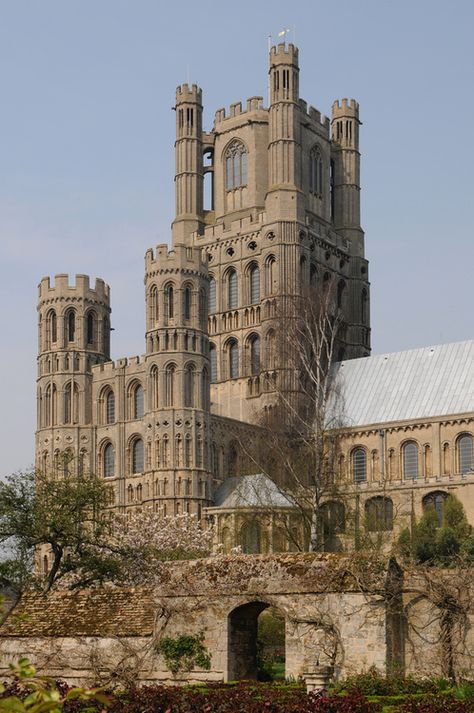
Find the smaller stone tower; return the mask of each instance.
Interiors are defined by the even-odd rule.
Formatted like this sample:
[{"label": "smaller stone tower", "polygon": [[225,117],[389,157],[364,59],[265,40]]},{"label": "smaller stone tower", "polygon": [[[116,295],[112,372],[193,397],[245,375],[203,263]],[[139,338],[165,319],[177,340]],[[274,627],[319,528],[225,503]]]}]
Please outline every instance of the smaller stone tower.
[{"label": "smaller stone tower", "polygon": [[210,472],[210,379],[209,344],[207,328],[208,310],[208,280],[207,263],[200,248],[176,243],[170,251],[166,245],[158,245],[155,252],[148,250],[145,257],[146,272],[145,277],[147,320],[146,345],[147,400],[144,419],[149,423],[147,439],[150,450],[155,456],[152,468],[155,472],[155,493],[166,507],[167,513],[191,512],[200,516],[202,506],[209,504],[212,496],[212,480]]},{"label": "smaller stone tower", "polygon": [[202,132],[202,93],[200,88],[195,85],[182,84],[176,89],[176,133],[175,150],[176,172],[175,176],[176,216],[172,226],[173,241],[177,243],[184,242],[190,242],[190,237],[193,232],[201,233],[203,226],[203,155]]},{"label": "smaller stone tower", "polygon": [[92,431],[92,383],[91,366],[110,359],[110,299],[109,288],[102,279],[97,279],[93,290],[90,286],[88,275],[76,275],[75,285],[69,284],[68,275],[58,274],[52,287],[49,277],[43,278],[39,286],[39,299],[38,303],[39,325],[37,396],[36,462],[39,469],[47,474],[59,470],[88,470],[91,464],[90,455],[93,448]]}]

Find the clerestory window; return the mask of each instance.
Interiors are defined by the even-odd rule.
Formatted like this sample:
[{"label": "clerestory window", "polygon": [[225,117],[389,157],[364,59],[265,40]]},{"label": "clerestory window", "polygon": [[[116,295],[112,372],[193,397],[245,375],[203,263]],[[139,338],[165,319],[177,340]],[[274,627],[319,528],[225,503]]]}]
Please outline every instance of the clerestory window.
[{"label": "clerestory window", "polygon": [[226,190],[231,190],[247,185],[247,152],[243,143],[237,140],[233,140],[228,147],[225,153],[226,185]]}]

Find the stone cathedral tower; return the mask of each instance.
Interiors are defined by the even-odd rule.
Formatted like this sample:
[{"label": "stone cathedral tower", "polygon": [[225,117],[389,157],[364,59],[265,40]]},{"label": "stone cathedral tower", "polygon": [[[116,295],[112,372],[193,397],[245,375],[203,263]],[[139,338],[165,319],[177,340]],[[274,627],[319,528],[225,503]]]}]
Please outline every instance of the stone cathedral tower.
[{"label": "stone cathedral tower", "polygon": [[274,401],[276,310],[280,300],[330,277],[335,280],[346,327],[338,357],[346,359],[370,354],[368,265],[364,255],[364,235],[360,225],[359,138],[359,104],[345,99],[333,105],[331,121],[299,97],[298,49],[292,45],[278,44],[269,54],[269,107],[258,96],[217,111],[211,132],[202,130],[202,91],[196,86],[180,85],[176,93],[176,210],[172,228],[172,244],[147,251],[145,258],[146,354],[110,361],[109,287],[100,279],[92,290],[87,277],[79,275],[72,286],[65,275],[57,275],[53,287],[47,277],[40,282],[39,321],[37,466],[46,471],[69,468],[69,462],[101,475],[113,484],[117,508],[133,508],[148,504],[169,514],[195,512],[212,504],[216,486],[235,472],[236,441],[251,433],[263,409]]}]

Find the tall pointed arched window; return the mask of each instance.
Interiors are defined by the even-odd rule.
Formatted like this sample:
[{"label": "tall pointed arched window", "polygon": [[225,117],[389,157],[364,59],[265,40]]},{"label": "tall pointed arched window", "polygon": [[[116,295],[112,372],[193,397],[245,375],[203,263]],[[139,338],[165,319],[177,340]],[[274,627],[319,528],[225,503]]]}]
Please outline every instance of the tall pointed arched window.
[{"label": "tall pointed arched window", "polygon": [[228,272],[227,277],[227,305],[228,309],[235,309],[238,305],[238,280],[236,271],[232,269]]},{"label": "tall pointed arched window", "polygon": [[70,382],[66,384],[64,391],[64,403],[63,401],[64,410],[63,414],[64,418],[63,422],[66,424],[78,422],[78,400],[79,398],[78,387],[76,383]]},{"label": "tall pointed arched window", "polygon": [[183,295],[183,319],[187,321],[191,320],[191,298],[192,294],[191,292],[191,288],[189,285],[184,288]]},{"label": "tall pointed arched window", "polygon": [[211,343],[209,351],[210,365],[210,378],[212,383],[215,383],[217,380],[217,351],[215,345]]},{"label": "tall pointed arched window", "polygon": [[193,407],[195,404],[194,393],[195,395],[195,367],[193,364],[189,364],[185,367],[184,376],[184,406],[189,407]]},{"label": "tall pointed arched window", "polygon": [[239,378],[239,362],[238,345],[237,340],[231,339],[228,343],[228,360],[229,378]]},{"label": "tall pointed arched window", "polygon": [[49,310],[47,317],[47,345],[49,348],[52,344],[57,342],[57,318],[55,310]]},{"label": "tall pointed arched window", "polygon": [[143,439],[138,438],[133,442],[132,449],[132,473],[139,473],[143,472],[144,468],[144,448]]},{"label": "tall pointed arched window", "polygon": [[438,527],[442,526],[445,505],[448,498],[449,497],[447,493],[442,491],[434,491],[429,493],[423,498],[422,503],[424,510],[434,510],[437,519],[437,523]]},{"label": "tall pointed arched window", "polygon": [[96,345],[97,339],[97,321],[95,313],[92,311],[87,312],[86,325],[86,337],[87,345],[92,346]]},{"label": "tall pointed arched window", "polygon": [[457,440],[458,471],[458,472],[462,474],[473,471],[473,437],[469,434],[462,434]]},{"label": "tall pointed arched window", "polygon": [[206,367],[204,367],[201,374],[201,407],[204,409],[208,409],[210,404],[209,389],[209,376],[208,371]]},{"label": "tall pointed arched window", "polygon": [[271,255],[267,257],[265,264],[265,292],[267,296],[275,294],[276,290],[276,261],[275,256]]},{"label": "tall pointed arched window", "polygon": [[366,452],[364,448],[358,447],[352,451],[352,462],[353,478],[355,483],[365,482],[367,479],[367,465]]},{"label": "tall pointed arched window", "polygon": [[310,193],[319,197],[322,197],[323,191],[323,163],[319,147],[316,146],[311,150],[309,160],[309,187]]},{"label": "tall pointed arched window", "polygon": [[57,389],[55,383],[48,385],[46,389],[45,396],[45,425],[48,426],[56,425],[57,421]]},{"label": "tall pointed arched window", "polygon": [[226,149],[225,156],[226,189],[231,190],[247,185],[247,152],[243,143],[237,140],[233,140]]},{"label": "tall pointed arched window", "polygon": [[208,315],[207,295],[204,289],[200,289],[199,294],[199,305],[198,303],[199,311],[199,324],[201,329],[205,330],[207,325]]},{"label": "tall pointed arched window", "polygon": [[168,284],[165,288],[164,293],[164,304],[165,320],[172,320],[174,317],[174,290],[172,284]]},{"label": "tall pointed arched window", "polygon": [[66,312],[65,317],[65,326],[66,342],[74,342],[76,337],[76,318],[75,311],[71,309]]},{"label": "tall pointed arched window", "polygon": [[176,368],[174,364],[170,364],[166,367],[165,376],[165,405],[169,407],[174,405],[175,374]]},{"label": "tall pointed arched window", "polygon": [[255,304],[260,302],[260,271],[258,265],[252,265],[249,271],[249,292],[250,304]]},{"label": "tall pointed arched window", "polygon": [[418,444],[414,441],[409,441],[404,444],[402,449],[403,459],[403,473],[405,479],[417,479],[419,472],[418,464],[419,454]]},{"label": "tall pointed arched window", "polygon": [[153,365],[150,371],[150,385],[149,394],[151,398],[151,406],[153,409],[157,409],[159,405],[159,373],[157,365]]},{"label": "tall pointed arched window", "polygon": [[149,308],[150,326],[152,326],[158,321],[159,315],[159,306],[158,291],[157,287],[154,283],[150,288],[149,297]]},{"label": "tall pointed arched window", "polygon": [[386,531],[391,531],[393,528],[393,503],[390,497],[377,496],[367,500],[364,507],[365,511],[366,528],[369,532]]},{"label": "tall pointed arched window", "polygon": [[216,283],[215,278],[211,276],[209,283],[209,313],[213,313],[217,311],[216,296]]},{"label": "tall pointed arched window", "polygon": [[105,445],[103,452],[103,469],[105,477],[113,477],[115,474],[115,457],[113,445],[110,442]]}]

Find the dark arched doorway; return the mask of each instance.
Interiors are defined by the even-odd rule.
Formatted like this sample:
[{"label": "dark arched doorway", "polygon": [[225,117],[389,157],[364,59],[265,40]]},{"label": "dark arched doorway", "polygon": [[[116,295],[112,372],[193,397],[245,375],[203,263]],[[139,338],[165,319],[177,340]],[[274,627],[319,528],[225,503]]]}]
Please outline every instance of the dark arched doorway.
[{"label": "dark arched doorway", "polygon": [[[274,653],[278,655],[280,666],[279,672],[284,678],[284,658],[285,652],[284,619],[282,613],[264,602],[254,601],[236,608],[228,615],[228,663],[227,680],[256,680],[263,677],[271,679],[271,672],[265,667],[266,671],[262,671],[262,642],[266,648],[265,654],[269,653],[274,647]],[[265,622],[265,640],[259,642],[259,617],[265,610],[269,613]],[[276,632],[275,641],[272,641],[272,626],[279,627],[284,631]],[[273,625],[272,619],[276,620]]]}]

